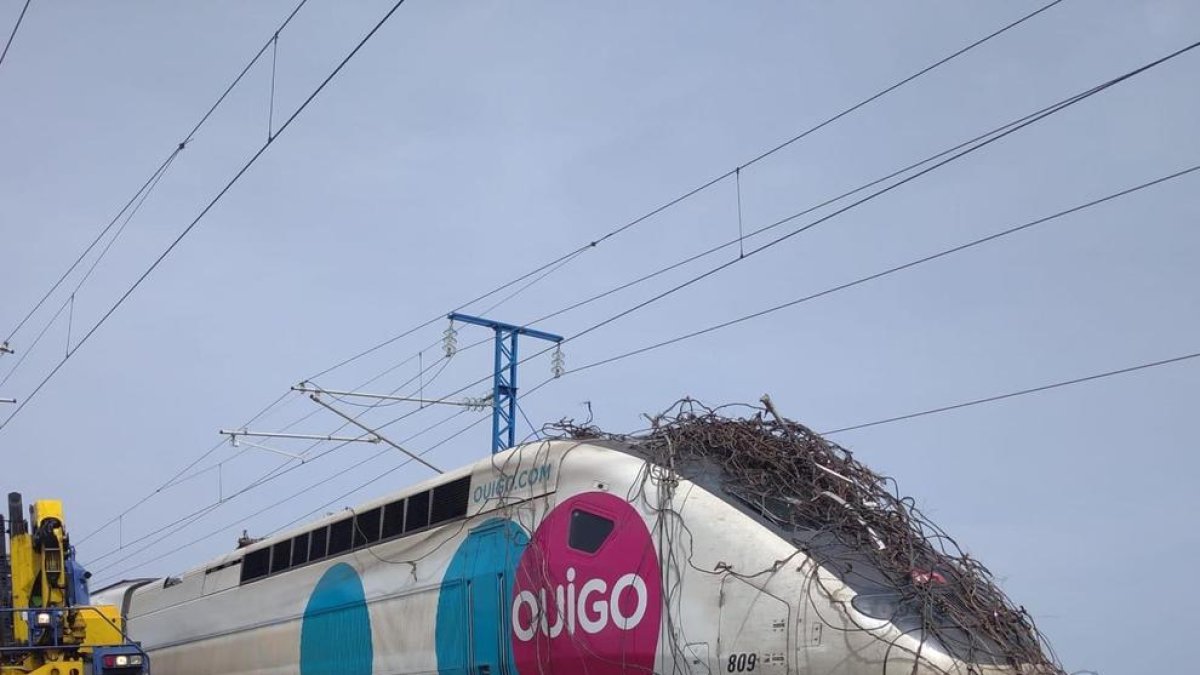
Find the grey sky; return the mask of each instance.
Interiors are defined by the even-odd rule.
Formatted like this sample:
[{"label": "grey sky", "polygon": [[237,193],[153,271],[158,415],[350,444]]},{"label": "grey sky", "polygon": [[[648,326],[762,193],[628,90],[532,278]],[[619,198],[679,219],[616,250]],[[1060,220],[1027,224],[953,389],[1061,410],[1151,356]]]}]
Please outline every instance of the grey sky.
[{"label": "grey sky", "polygon": [[[1033,2],[453,3],[411,0],[122,308],[0,435],[5,490],[66,499],[76,542],[176,472],[294,383],[639,215],[1042,4]],[[768,391],[784,413],[823,430],[1195,351],[1200,343],[1200,199],[1196,174],[978,249],[702,338],[561,379],[521,403],[534,423],[584,414],[587,400],[606,430],[628,430],[685,393],[710,402],[753,401]],[[1109,674],[1181,671],[1193,662],[1190,617],[1200,595],[1187,580],[1200,545],[1191,516],[1200,510],[1194,421],[1200,363],[1190,363],[838,436],[860,459],[889,474],[994,574],[1050,636],[1068,667]],[[0,72],[0,329],[5,334],[163,158],[291,9],[287,2],[34,3]],[[1200,53],[1188,54],[566,346],[569,368],[816,291],[1200,162]],[[753,229],[1200,39],[1200,3],[1067,0],[1042,16],[741,174],[745,228]],[[176,163],[75,299],[72,333],[77,340],[266,137],[270,62],[258,65]],[[734,186],[728,181],[594,249],[491,313],[498,319],[522,322],[737,235]],[[173,574],[231,547],[240,529],[268,533],[400,463],[398,452],[321,482],[377,449],[353,444],[228,502],[186,530],[96,576]],[[279,39],[275,120],[288,114],[391,3],[311,1]],[[168,490],[80,546],[89,561],[218,498],[215,470]],[[328,388],[350,388],[437,341],[442,322],[318,380]],[[702,269],[703,263],[547,322],[542,328],[569,335]],[[22,398],[62,355],[68,340],[65,313],[0,393]],[[221,462],[226,494],[280,463],[279,456],[222,448],[200,466]],[[485,349],[459,355],[425,393],[440,396],[489,373]],[[488,452],[483,423],[429,454],[438,465],[454,467]],[[327,510],[400,488],[428,472],[408,465]],[[276,430],[315,407],[296,396],[254,428]],[[410,436],[448,413],[434,408],[389,427],[389,438]],[[478,417],[472,412],[408,442],[423,451]],[[387,392],[417,372],[412,361],[368,388]],[[294,430],[328,434],[338,421],[322,411]],[[226,526],[313,483],[302,496],[236,526]],[[40,313],[13,341],[20,352],[50,316]],[[527,386],[548,376],[548,357],[524,365]],[[5,36],[23,3],[7,0],[0,7]],[[388,406],[363,417],[379,424],[411,409]],[[91,566],[97,570],[138,550],[138,543]],[[462,328],[460,345],[484,336],[480,329]],[[0,358],[1,377],[20,355]]]}]

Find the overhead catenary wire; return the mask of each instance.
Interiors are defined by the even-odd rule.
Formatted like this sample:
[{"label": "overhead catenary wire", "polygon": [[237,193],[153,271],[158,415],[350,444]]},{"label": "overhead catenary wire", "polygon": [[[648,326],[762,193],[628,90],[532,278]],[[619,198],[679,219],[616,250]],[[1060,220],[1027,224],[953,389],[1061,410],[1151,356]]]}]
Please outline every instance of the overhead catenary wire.
[{"label": "overhead catenary wire", "polygon": [[[256,517],[273,510],[285,503],[309,494],[317,487],[385,455],[391,454],[391,450],[383,450],[346,468],[307,486],[248,515],[198,537],[175,549],[123,569],[119,572],[107,575],[111,578],[121,578],[131,571],[150,563],[161,560],[178,551],[219,535]],[[272,531],[272,535],[308,518],[322,510],[380,481],[413,462],[413,459],[406,458],[399,464],[376,475],[335,498]],[[420,452],[418,456],[424,456],[437,449],[483,422],[487,418],[479,418]],[[461,410],[456,413],[409,436],[400,441],[406,443],[457,417],[465,412]],[[136,555],[137,551],[126,558],[100,569],[98,573],[105,571]],[[176,531],[184,530],[185,525]]]},{"label": "overhead catenary wire", "polygon": [[[936,155],[940,160],[910,175],[868,194],[849,204],[747,251],[745,255],[728,260],[585,328],[565,338],[561,344],[566,344],[614,322],[762,252],[906,184],[1077,104],[1093,96],[1172,60],[1200,46],[1197,41],[1157,59],[1026,115],[966,144],[956,145],[956,151],[947,155],[945,151]],[[468,383],[441,398],[449,398],[489,380],[489,375]],[[547,347],[522,358],[518,363],[522,364],[550,352],[555,347]],[[781,220],[780,224],[790,221],[812,209],[807,209]],[[406,415],[383,424],[380,429],[406,418]]]},{"label": "overhead catenary wire", "polygon": [[[543,315],[530,321],[525,325],[536,325],[646,282],[731,247],[739,245],[739,257],[746,257],[742,245],[744,241],[782,226],[799,218],[810,214],[912,171],[993,136],[1033,118],[1055,106],[1049,106],[994,128],[862,184],[758,228],[745,235],[722,242],[665,266],[660,267],[645,274]],[[463,351],[476,345],[464,346]]]},{"label": "overhead catenary wire", "polygon": [[[140,209],[179,153],[178,150],[169,156],[138,194],[126,206],[112,223],[122,220],[121,224],[79,280],[56,312],[45,323],[42,328],[32,341],[22,349],[22,356],[7,372],[0,381],[0,387],[7,383],[36,348],[65,309],[69,307],[71,311],[69,318],[73,319],[74,304],[76,296],[125,229],[133,217]],[[60,279],[25,318],[28,319],[61,284],[75,267],[74,265]],[[67,333],[67,345],[66,358],[70,356],[71,323],[69,321]],[[107,227],[93,244],[98,243],[109,230]],[[89,247],[77,263],[93,248]],[[24,319],[13,334],[24,324]]]},{"label": "overhead catenary wire", "polygon": [[[917,161],[795,213],[754,230],[747,234],[743,233],[740,212],[740,192],[738,196],[739,216],[739,236],[684,258],[670,265],[661,268],[526,322],[522,326],[533,326],[650,280],[732,246],[737,245],[741,247],[745,240],[759,235],[894,178],[1030,120],[1061,104],[1059,102],[958,143],[946,149]],[[394,341],[445,318],[441,314],[388,341],[330,367],[310,379],[326,374]],[[484,338],[458,349],[462,352],[491,342],[491,338]],[[735,174],[742,168],[784,147],[789,143],[785,143],[736,169]],[[574,251],[569,258],[557,262],[557,266],[562,266],[586,250],[586,248]],[[517,291],[504,298],[502,303],[535,282],[531,281]],[[501,287],[466,304],[470,304],[499,291]],[[482,313],[487,313],[500,304],[496,303]],[[437,345],[439,341],[435,341],[424,348],[428,349]],[[744,249],[740,247],[739,257],[745,257]],[[416,353],[402,363],[418,358]],[[551,268],[535,281],[555,270]],[[797,141],[803,134],[792,139]],[[1015,23],[1005,28],[1011,28]]]},{"label": "overhead catenary wire", "polygon": [[[1078,94],[1046,108],[1032,116],[1026,116],[1021,124],[1007,129],[1003,132],[944,160],[933,166],[878,191],[836,212],[752,250],[748,256],[781,242],[800,232],[849,209],[959,158],[1081,101],[1091,96],[1178,56],[1200,45],[1198,42]],[[727,267],[730,263],[726,263],[664,293],[631,308],[635,310],[688,285],[694,281]],[[629,314],[632,310],[627,310],[568,338],[573,339],[624,316]],[[409,415],[406,415],[374,428],[382,429]],[[487,379],[483,378],[453,393],[458,393]],[[540,386],[526,392],[531,393]],[[536,354],[525,359],[533,358]]]},{"label": "overhead catenary wire", "polygon": [[[1190,45],[1089,89],[1044,108],[1034,114],[1025,116],[1019,124],[1002,126],[1003,131],[957,153],[928,168],[871,194],[846,207],[747,252],[747,257],[776,244],[780,243],[797,234],[916,178],[1009,135],[1111,87],[1181,55],[1200,45],[1197,41]],[[664,297],[744,259],[738,258],[718,266],[653,297],[570,336],[564,342],[575,339],[623,317]],[[443,397],[447,398],[458,394],[489,379],[485,376]],[[418,412],[413,411],[380,425],[375,429],[384,429]],[[522,359],[522,363],[549,351],[543,350]],[[548,380],[525,392],[531,393],[553,380]]]},{"label": "overhead catenary wire", "polygon": [[[740,212],[740,193],[738,197],[739,215],[739,236],[686,257],[676,262],[573,303],[521,324],[526,327],[536,325],[655,278],[703,258],[735,245],[739,246],[739,257],[745,257],[744,241],[774,229],[892,179],[1024,123],[1062,104],[1060,102],[1016,119],[879,177],[747,233],[743,233]],[[369,350],[337,364],[317,374],[314,378],[328,373],[349,363],[386,344],[382,343]],[[440,315],[395,337],[394,341],[445,318]],[[491,338],[485,338],[457,349],[462,352],[491,342]],[[496,307],[498,303],[483,311],[484,315]],[[437,345],[439,341],[435,341],[424,348],[428,349]],[[559,266],[568,263],[568,259],[558,262]],[[530,282],[518,290],[523,290],[534,282]],[[415,354],[404,362],[418,358]],[[574,256],[581,254],[581,250],[574,252]],[[515,292],[503,300],[511,299]],[[482,296],[471,303],[488,296]],[[495,289],[489,295],[501,289]],[[552,269],[542,274],[548,274]]]},{"label": "overhead catenary wire", "polygon": [[[91,559],[94,563],[110,557],[129,547],[151,538],[155,541],[130,554],[125,559],[151,547],[160,544],[172,535],[183,530],[236,499],[299,469],[303,466],[329,455],[346,446],[350,442],[340,442],[335,445],[311,457],[307,457],[303,463],[296,463],[290,460],[281,463],[230,495],[220,494],[217,500],[127,542],[122,540],[117,547]],[[408,442],[439,426],[447,420],[443,420],[405,438],[402,442]],[[434,381],[444,370],[449,361],[443,358],[441,367],[435,372],[430,381]],[[392,391],[395,392],[412,383],[418,376],[413,376]],[[320,441],[312,443],[302,454],[306,455],[319,445]],[[362,461],[370,461],[392,451],[385,450]],[[110,521],[117,522],[134,509],[132,507]],[[351,423],[345,421],[331,433],[338,433]],[[284,428],[288,428],[308,417],[307,415]],[[143,503],[154,494],[142,498]],[[314,410],[309,415],[317,413],[319,408]],[[367,411],[353,417],[359,418]]]},{"label": "overhead catenary wire", "polygon": [[[199,213],[85,334],[75,346],[76,351],[86,343],[162,262],[194,229],[211,210],[258,160],[274,142],[267,140],[227,182]],[[281,136],[298,117],[338,74],[345,66],[395,13],[406,0],[397,0],[387,12],[304,100],[298,107],[280,126],[274,138]],[[64,357],[0,424],[0,430],[6,427],[39,393],[69,359]]]},{"label": "overhead catenary wire", "polygon": [[[315,489],[328,482],[385,455],[393,455],[393,449],[385,448],[351,465],[332,474],[323,476],[318,480],[289,495],[229,524],[217,528],[202,536],[195,538],[180,547],[139,563],[110,576],[119,577],[133,569],[163,559],[179,550],[216,536],[253,518],[292,500],[311,493]],[[129,560],[153,546],[191,525],[195,520],[194,518],[185,523],[182,519],[171,525],[178,526],[160,538],[120,559],[98,568],[95,574],[101,574]],[[416,457],[407,457],[398,465],[373,477],[369,483],[376,482],[428,454],[458,435],[454,434],[450,437],[442,440],[418,453],[414,453]],[[442,420],[402,439],[399,443],[408,443],[440,425],[447,420]],[[453,417],[465,413],[460,410]]]},{"label": "overhead catenary wire", "polygon": [[[698,335],[759,316],[834,292],[876,279],[927,262],[1010,235],[1049,221],[1089,208],[1180,177],[1190,174],[1200,169],[1200,165],[1187,168],[1105,196],[1067,209],[1043,218],[967,243],[885,271],[827,290],[813,296],[808,296],[777,307],[713,327],[669,341],[638,350],[569,371],[568,374],[607,363],[639,353]],[[1100,92],[1112,85],[1126,80],[1135,75],[1167,61],[1200,45],[1199,41],[1164,57],[1075,96],[1065,99],[1059,103],[1044,109],[1047,114],[1051,114],[1096,93]],[[533,393],[556,379],[549,378],[525,391],[518,397],[520,398]],[[1193,354],[1187,356],[1134,368],[1148,367],[1193,358]],[[1006,395],[968,404],[970,405],[1005,398],[1012,395]],[[484,380],[479,380],[448,395],[452,396]],[[1038,117],[1028,116],[1022,119],[1028,120],[1025,124],[1031,123],[1045,116]],[[576,338],[592,329],[590,328],[571,336],[567,339]],[[1102,377],[1123,372],[1129,372],[1129,368],[1118,372],[1101,375]],[[599,324],[595,324],[593,328],[613,320],[613,316]],[[1004,132],[1008,134],[1022,127],[1016,127]],[[385,428],[395,421],[378,426],[378,428]],[[1053,386],[1062,386],[1077,382],[1073,381],[1068,383],[1062,383]],[[1088,377],[1077,381],[1087,381],[1096,377]],[[836,430],[832,433],[849,430],[847,429]],[[954,409],[962,405],[957,405],[947,409]],[[525,359],[534,358],[535,354]],[[1040,388],[1034,391],[1045,390]],[[918,414],[931,414],[927,412]],[[999,137],[988,140],[996,140]],[[906,416],[899,419],[907,419]]]},{"label": "overhead catenary wire", "polygon": [[[135,511],[156,495],[174,485],[177,480],[205,459],[227,444],[223,438],[197,457],[183,468],[177,471],[173,476],[145,495],[121,512],[77,540],[76,544],[81,544],[112,525],[117,524],[121,519]],[[246,421],[241,426],[245,427],[253,424],[290,395],[290,392],[285,392]]]},{"label": "overhead catenary wire", "polygon": [[[1004,400],[1154,368],[1186,362],[1200,357],[1200,351],[1140,364],[992,396],[970,400],[911,413],[820,432],[827,436],[872,427]],[[300,517],[274,530],[273,535],[301,521],[318,511],[342,500],[371,485],[399,469],[401,465],[380,474],[340,495],[323,506]],[[210,538],[250,519],[275,508],[284,502],[298,497],[308,490],[302,490],[281,501],[270,505],[205,537]],[[476,420],[430,448],[427,453],[479,424],[483,420]],[[519,398],[524,398],[554,379],[550,379],[523,393]],[[138,566],[164,558],[169,553],[152,560],[142,562]]]},{"label": "overhead catenary wire", "polygon": [[1200,352],[1194,352],[1163,359],[1134,365],[1084,376],[991,396],[959,402],[915,412],[852,425],[820,432],[824,435],[833,435],[957,410],[1071,386],[1154,368],[1183,363],[1200,357]]},{"label": "overhead catenary wire", "polygon": [[[634,355],[729,326],[870,281],[1030,229],[1038,225],[1112,201],[1200,170],[1200,164],[1127,188],[1055,213],[892,268],[797,300],[650,346],[598,361],[566,372],[570,374],[603,365]],[[1033,388],[936,408],[929,410],[838,429],[822,433],[833,434],[1001,400],[1056,388],[1183,361],[1200,357],[1200,352]],[[531,394],[556,379],[550,378],[522,393],[519,399]],[[342,498],[366,487],[377,479],[372,480],[349,491]],[[477,420],[449,437],[455,437],[482,421]],[[441,424],[453,419],[455,415],[442,420]],[[536,430],[526,416],[526,422]]]},{"label": "overhead catenary wire", "polygon": [[[1112,84],[1111,81],[1110,83],[1100,86],[1100,88],[1097,88],[1091,91],[1089,95],[1093,94],[1097,91],[1102,90],[1107,86]],[[1118,80],[1125,79],[1123,78],[1129,77],[1127,73],[1127,76],[1123,76],[1122,78],[1118,78]],[[1144,69],[1145,68],[1140,68],[1139,72]],[[1080,98],[1074,102],[1078,102],[1078,100],[1081,100],[1081,96]]]},{"label": "overhead catenary wire", "polygon": [[[1062,0],[1054,0],[1015,20],[934,62],[809,128],[744,162],[733,170],[696,187],[641,216],[570,252],[536,268],[460,306],[465,307],[532,277],[536,278],[520,290],[551,273],[602,242],[651,218],[656,215],[726,179],[730,175],[759,162],[823,128],[978,47],[1020,25],[1058,4]],[[307,379],[313,380],[386,346],[442,319],[445,314],[440,314],[425,322],[334,365]],[[487,343],[486,339],[467,347]],[[274,39],[267,44],[275,45]]]},{"label": "overhead catenary wire", "polygon": [[[142,184],[104,228],[100,231],[49,289],[23,317],[11,331],[6,341],[11,341],[16,334],[44,304],[134,204],[158,180],[169,165],[191,142],[204,125],[262,56],[273,41],[269,39],[245,65],[239,73],[226,87],[200,118],[174,147],[168,155]],[[276,30],[275,35],[286,28],[308,0],[300,0]]]},{"label": "overhead catenary wire", "polygon": [[[728,268],[743,262],[758,253],[775,246],[910,182],[1083,101],[1097,94],[1181,56],[1200,46],[1199,40],[1143,65],[1024,117],[1020,123],[1001,127],[1003,131],[990,136],[898,181],[894,182],[824,216],[790,231],[749,251],[742,257],[737,257],[715,266],[577,332],[565,338],[561,344],[566,344],[616,321]],[[549,352],[551,347],[522,358],[520,364]],[[472,386],[488,379],[484,378],[467,386]],[[449,395],[460,393],[465,387]]]},{"label": "overhead catenary wire", "polygon": [[[104,559],[132,545],[158,535],[185,522],[194,522],[243,495],[285,476],[307,464],[325,457],[346,446],[349,442],[339,442],[334,446],[306,459],[304,463],[296,463],[291,460],[282,462],[253,480],[241,489],[228,495],[220,495],[216,501],[205,505],[181,517],[128,542],[121,542],[117,547],[95,557],[93,561]],[[147,495],[88,535],[85,540],[131,513],[163,489],[166,485]],[[199,475],[220,465],[197,471],[189,476],[183,475],[201,461],[202,457],[194,461],[186,468],[177,473],[175,479],[179,482]],[[321,408],[315,408],[310,412],[282,428],[286,430],[319,412]],[[306,455],[319,445],[319,441],[310,444],[301,454]],[[416,380],[413,376],[392,391],[398,391]],[[210,454],[227,442],[223,439],[205,454]],[[350,422],[343,422],[331,434],[341,432]],[[440,370],[431,378],[436,380]],[[290,390],[280,398],[291,395]],[[255,423],[253,419],[242,426]],[[363,434],[360,438],[368,438],[369,434]],[[407,441],[421,434],[406,438]],[[262,411],[255,419],[263,415]],[[382,456],[378,452],[374,457]],[[442,368],[448,363],[444,361]]]},{"label": "overhead catenary wire", "polygon": [[[666,201],[645,213],[610,230],[549,261],[542,264],[456,307],[454,311],[459,311],[555,266],[560,265],[639,225],[738,174],[743,170],[762,161],[791,146],[803,139],[949,63],[1030,20],[1064,1],[1053,0],[1036,9],[937,60],[823,120],[801,131],[734,167]],[[369,355],[444,319],[447,313],[440,313],[422,322],[338,362],[304,379],[314,380]]]},{"label": "overhead catenary wire", "polygon": [[[168,488],[208,472],[219,469],[223,462],[187,473],[203,460],[225,445],[225,440],[214,445],[174,475],[167,481],[151,492],[138,499],[135,503],[117,515],[104,522],[100,527],[84,536],[81,543],[116,523],[155,496]],[[418,373],[394,389],[393,393],[430,372],[436,370],[427,384],[436,379],[448,364],[448,359],[443,358],[419,369]],[[402,366],[418,359],[419,351],[358,385],[356,389],[364,387],[378,380]],[[497,308],[555,270],[551,268],[492,305],[491,309]],[[387,406],[386,397],[369,404],[359,404],[338,396],[332,396],[339,402],[361,408],[373,409]],[[286,392],[261,410],[249,421],[241,426],[246,426],[259,419],[278,404],[292,392]],[[285,426],[285,430],[314,416],[320,410],[314,409]],[[491,338],[484,338],[459,349],[460,352],[491,342]],[[203,509],[193,512],[184,518],[190,517],[202,512],[207,513],[208,506],[214,505],[206,505]],[[312,461],[327,455],[329,450],[307,460]],[[313,443],[304,453],[311,451],[318,443]],[[342,424],[337,430],[344,429],[347,424]],[[426,347],[426,349],[436,346],[437,342]],[[236,493],[228,498],[236,497],[241,493]],[[168,524],[169,527],[178,523],[178,521]],[[145,536],[157,534],[160,530]],[[120,550],[123,546],[108,553]],[[219,501],[227,501],[227,497]]]},{"label": "overhead catenary wire", "polygon": [[126,211],[120,225],[75,285],[71,292],[72,297],[79,292],[87,281],[139,211],[179,154],[178,150],[169,156],[166,162],[156,176],[153,177],[147,188],[138,198],[131,208]]},{"label": "overhead catenary wire", "polygon": [[619,361],[727,328],[846,290],[968,250],[987,244],[1078,212],[1128,196],[1135,193],[1200,171],[1200,163],[1189,167],[1106,195],[1059,211],[1052,214],[957,245],[878,272],[776,305],[642,347],[608,357],[568,370],[566,374],[576,373]]},{"label": "overhead catenary wire", "polygon": [[[100,527],[90,532],[79,541],[81,543],[116,523],[139,508],[154,497],[169,488],[213,470],[219,470],[220,466],[231,459],[192,471],[197,465],[228,443],[223,439],[212,446],[154,490],[142,496],[131,505],[117,515],[104,522]],[[295,393],[289,390],[281,395],[240,426],[246,427],[262,419],[282,401]],[[397,391],[410,384],[419,377],[433,368],[439,367],[429,381],[435,380],[449,363],[443,359],[441,363],[433,363],[420,373],[410,378],[396,387],[393,392]],[[288,430],[318,414],[321,408],[314,408],[281,427],[284,431]],[[359,387],[366,386],[385,376],[404,363],[413,359],[407,359],[360,384]],[[260,478],[264,484],[279,476],[273,473],[289,463],[285,462]],[[320,458],[342,446],[339,445],[316,456],[309,458],[310,462]],[[222,498],[218,501],[225,502],[241,493]],[[186,516],[193,516],[213,505],[207,506]],[[303,452],[308,453],[319,444],[314,443]],[[345,427],[344,423],[338,427],[338,432]],[[366,406],[368,408],[379,407],[375,404]],[[293,396],[294,400],[300,400],[300,396]]]},{"label": "overhead catenary wire", "polygon": [[67,279],[118,222],[161,175],[184,148],[176,147],[160,164],[106,225],[30,309],[10,332],[6,340],[11,342],[17,334]]},{"label": "overhead catenary wire", "polygon": [[[824,435],[831,435],[955,410],[994,402],[1158,367],[1185,362],[1200,357],[1200,351],[1122,368],[1006,393],[957,403],[921,411],[821,432]],[[182,549],[210,538],[307,493],[313,488],[327,480],[323,479],[318,483],[308,486],[284,499],[268,505],[252,514],[211,532],[186,544]],[[401,464],[377,475],[365,482],[340,495],[317,510],[325,508],[375,483],[410,463],[413,459],[405,459]],[[474,421],[420,453],[421,457],[479,424],[483,418]],[[390,451],[382,451],[333,475],[340,476]],[[123,571],[121,574],[164,558],[176,551],[174,550],[137,564]],[[312,515],[312,511],[274,530],[272,535]],[[540,384],[522,394],[521,399],[541,388]],[[463,412],[459,412],[433,426],[438,426]],[[111,564],[100,571],[111,569]],[[122,576],[116,573],[113,578]],[[543,385],[553,380],[547,380]]]},{"label": "overhead catenary wire", "polygon": [[32,0],[26,0],[10,33],[7,39],[3,50],[0,54],[0,66],[3,63],[27,12]]},{"label": "overhead catenary wire", "polygon": [[[1199,47],[1199,40],[1140,66],[1022,117],[1015,121],[1002,126],[966,147],[959,146],[957,151],[929,166],[888,185],[828,214],[779,236],[748,251],[742,256],[726,261],[654,295],[649,298],[605,318],[565,338],[561,344],[565,344],[591,333],[726,269],[743,262],[756,254],[773,247],[895,189],[1075,105],[1115,86],[1171,61]],[[490,376],[475,380],[443,397],[447,399],[488,380]],[[555,347],[547,347],[521,358],[519,365],[550,352]],[[800,214],[794,214],[779,222],[790,221]],[[386,428],[390,422],[378,428]]]}]

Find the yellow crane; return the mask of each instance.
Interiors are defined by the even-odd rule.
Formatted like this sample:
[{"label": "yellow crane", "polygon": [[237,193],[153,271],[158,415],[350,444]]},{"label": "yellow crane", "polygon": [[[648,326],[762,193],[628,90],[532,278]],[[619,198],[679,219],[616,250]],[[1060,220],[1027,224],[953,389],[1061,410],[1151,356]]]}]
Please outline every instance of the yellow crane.
[{"label": "yellow crane", "polygon": [[[13,492],[8,497],[7,547],[0,536],[0,675],[149,675],[149,659],[138,644],[127,638],[119,608],[106,605],[91,605],[87,583],[89,575],[77,561],[66,530],[61,500],[37,500],[30,507],[30,517],[26,521],[21,494]],[[0,530],[4,529],[4,518],[0,514]]]}]

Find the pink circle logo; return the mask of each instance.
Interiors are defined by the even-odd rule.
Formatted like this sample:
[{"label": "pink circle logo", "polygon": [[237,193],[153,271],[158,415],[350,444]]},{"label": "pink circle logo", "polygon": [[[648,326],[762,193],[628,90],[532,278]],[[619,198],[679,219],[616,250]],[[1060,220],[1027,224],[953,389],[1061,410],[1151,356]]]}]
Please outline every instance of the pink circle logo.
[{"label": "pink circle logo", "polygon": [[661,581],[657,555],[649,532],[641,516],[630,504],[608,493],[594,492],[570,497],[551,511],[534,533],[518,564],[510,614],[514,661],[520,673],[575,672],[602,675],[641,672],[652,673],[659,635],[661,612]]}]

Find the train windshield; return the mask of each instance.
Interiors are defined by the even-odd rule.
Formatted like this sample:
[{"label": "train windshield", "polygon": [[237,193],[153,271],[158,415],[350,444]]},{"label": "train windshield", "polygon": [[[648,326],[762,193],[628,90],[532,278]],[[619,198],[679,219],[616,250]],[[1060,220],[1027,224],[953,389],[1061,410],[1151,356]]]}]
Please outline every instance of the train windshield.
[{"label": "train windshield", "polygon": [[991,636],[985,626],[964,626],[947,615],[940,607],[944,602],[953,601],[949,594],[935,589],[911,589],[900,590],[877,587],[860,593],[854,597],[851,604],[859,612],[869,617],[891,622],[904,632],[922,639],[922,648],[934,649],[959,660],[987,665],[1007,665],[1011,658],[1011,651],[1002,646],[1013,639],[1028,640],[1029,636]]}]

